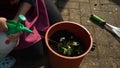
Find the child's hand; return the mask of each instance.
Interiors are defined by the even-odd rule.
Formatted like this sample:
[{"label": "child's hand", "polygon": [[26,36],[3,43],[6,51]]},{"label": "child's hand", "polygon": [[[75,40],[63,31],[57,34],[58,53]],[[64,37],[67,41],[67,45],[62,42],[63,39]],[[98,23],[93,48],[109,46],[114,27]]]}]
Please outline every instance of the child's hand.
[{"label": "child's hand", "polygon": [[[6,24],[7,19],[3,17],[0,17],[0,32],[7,31],[8,29],[7,25]],[[15,33],[17,34],[12,34],[8,35],[9,39],[13,40],[11,41],[18,42],[16,44],[20,43],[19,42],[19,37],[21,33]]]},{"label": "child's hand", "polygon": [[19,43],[19,38],[22,33],[15,33],[17,34],[12,34],[8,35],[9,39],[17,43],[16,44],[17,46]]},{"label": "child's hand", "polygon": [[0,32],[5,31],[7,31],[8,28],[6,24],[7,19],[3,17],[0,17]]}]

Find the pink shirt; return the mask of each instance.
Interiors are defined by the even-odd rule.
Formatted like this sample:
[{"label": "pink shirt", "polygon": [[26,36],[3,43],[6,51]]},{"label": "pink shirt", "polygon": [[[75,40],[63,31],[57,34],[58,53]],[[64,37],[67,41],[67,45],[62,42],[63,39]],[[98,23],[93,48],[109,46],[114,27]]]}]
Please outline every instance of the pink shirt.
[{"label": "pink shirt", "polygon": [[14,49],[21,49],[26,48],[31,46],[43,38],[40,36],[44,35],[49,26],[49,21],[47,13],[46,8],[44,1],[45,0],[36,0],[36,4],[34,8],[34,10],[30,10],[26,15],[27,20],[25,21],[25,25],[26,27],[31,29],[33,32],[33,34],[23,33],[20,37],[20,42],[19,45]]},{"label": "pink shirt", "polygon": [[19,45],[14,49],[21,49],[26,48],[31,46],[43,38],[40,36],[44,35],[49,26],[49,21],[47,13],[46,8],[44,1],[45,0],[36,0],[36,4],[34,8],[34,11],[33,9],[29,11],[26,15],[27,20],[25,21],[25,25],[26,27],[31,29],[33,32],[33,34],[29,34],[24,32],[20,37],[20,42]]}]

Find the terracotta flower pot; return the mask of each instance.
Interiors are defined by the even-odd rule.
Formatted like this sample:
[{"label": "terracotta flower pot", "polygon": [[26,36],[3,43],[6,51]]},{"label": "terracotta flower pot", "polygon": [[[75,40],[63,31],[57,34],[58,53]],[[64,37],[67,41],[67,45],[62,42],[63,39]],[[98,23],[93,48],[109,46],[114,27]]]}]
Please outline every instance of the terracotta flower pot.
[{"label": "terracotta flower pot", "polygon": [[[49,50],[49,55],[50,63],[52,68],[79,68],[79,66],[82,60],[90,51],[92,47],[93,41],[91,35],[87,29],[81,25],[74,22],[68,21],[61,21],[63,22],[59,22],[51,26],[47,31],[45,37],[45,41],[47,46]],[[64,56],[58,53],[52,49],[49,43],[49,40],[52,35],[57,31],[60,30],[62,30],[65,29],[71,32],[76,36],[80,38],[83,42],[84,44],[83,46],[85,47],[86,51],[82,54],[81,55],[72,57]]]}]

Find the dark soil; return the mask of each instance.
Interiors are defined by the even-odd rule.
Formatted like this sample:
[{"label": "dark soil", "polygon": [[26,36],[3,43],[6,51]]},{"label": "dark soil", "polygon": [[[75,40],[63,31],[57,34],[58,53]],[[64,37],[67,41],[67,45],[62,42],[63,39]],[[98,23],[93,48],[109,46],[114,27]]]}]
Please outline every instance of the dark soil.
[{"label": "dark soil", "polygon": [[[49,41],[49,43],[53,49],[54,50],[60,54],[67,56],[77,56],[82,54],[86,51],[84,45],[81,40],[81,39],[77,37],[72,33],[66,30],[58,30],[60,31],[56,31],[51,37]],[[71,55],[63,54],[63,50],[60,49],[61,46],[65,46],[66,48],[66,45],[62,45],[68,42],[72,41],[70,42],[76,42],[80,44],[76,46],[77,45],[73,46],[75,45],[72,45],[72,50]],[[71,44],[70,43],[70,45],[71,45]]]}]

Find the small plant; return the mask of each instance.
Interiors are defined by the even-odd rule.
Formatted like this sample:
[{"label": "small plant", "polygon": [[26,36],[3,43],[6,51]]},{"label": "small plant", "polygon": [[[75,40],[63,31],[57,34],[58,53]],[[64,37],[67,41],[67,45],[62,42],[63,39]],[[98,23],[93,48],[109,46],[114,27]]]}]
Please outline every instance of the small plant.
[{"label": "small plant", "polygon": [[59,52],[64,55],[69,56],[73,56],[82,54],[84,52],[82,48],[80,47],[81,43],[75,40],[71,40],[67,41],[65,40],[61,40],[63,41],[59,42],[57,46],[58,46],[58,52]]},{"label": "small plant", "polygon": [[[54,34],[53,36],[54,36],[54,38],[52,37],[52,40],[56,40],[57,41],[57,44],[55,46],[58,46],[56,47],[57,48],[58,53],[62,54],[62,55],[65,55],[65,56],[77,56],[84,53],[85,50],[81,41],[80,41],[80,39],[74,36],[73,34],[66,30],[59,31]],[[55,35],[55,36],[54,35]]]}]

